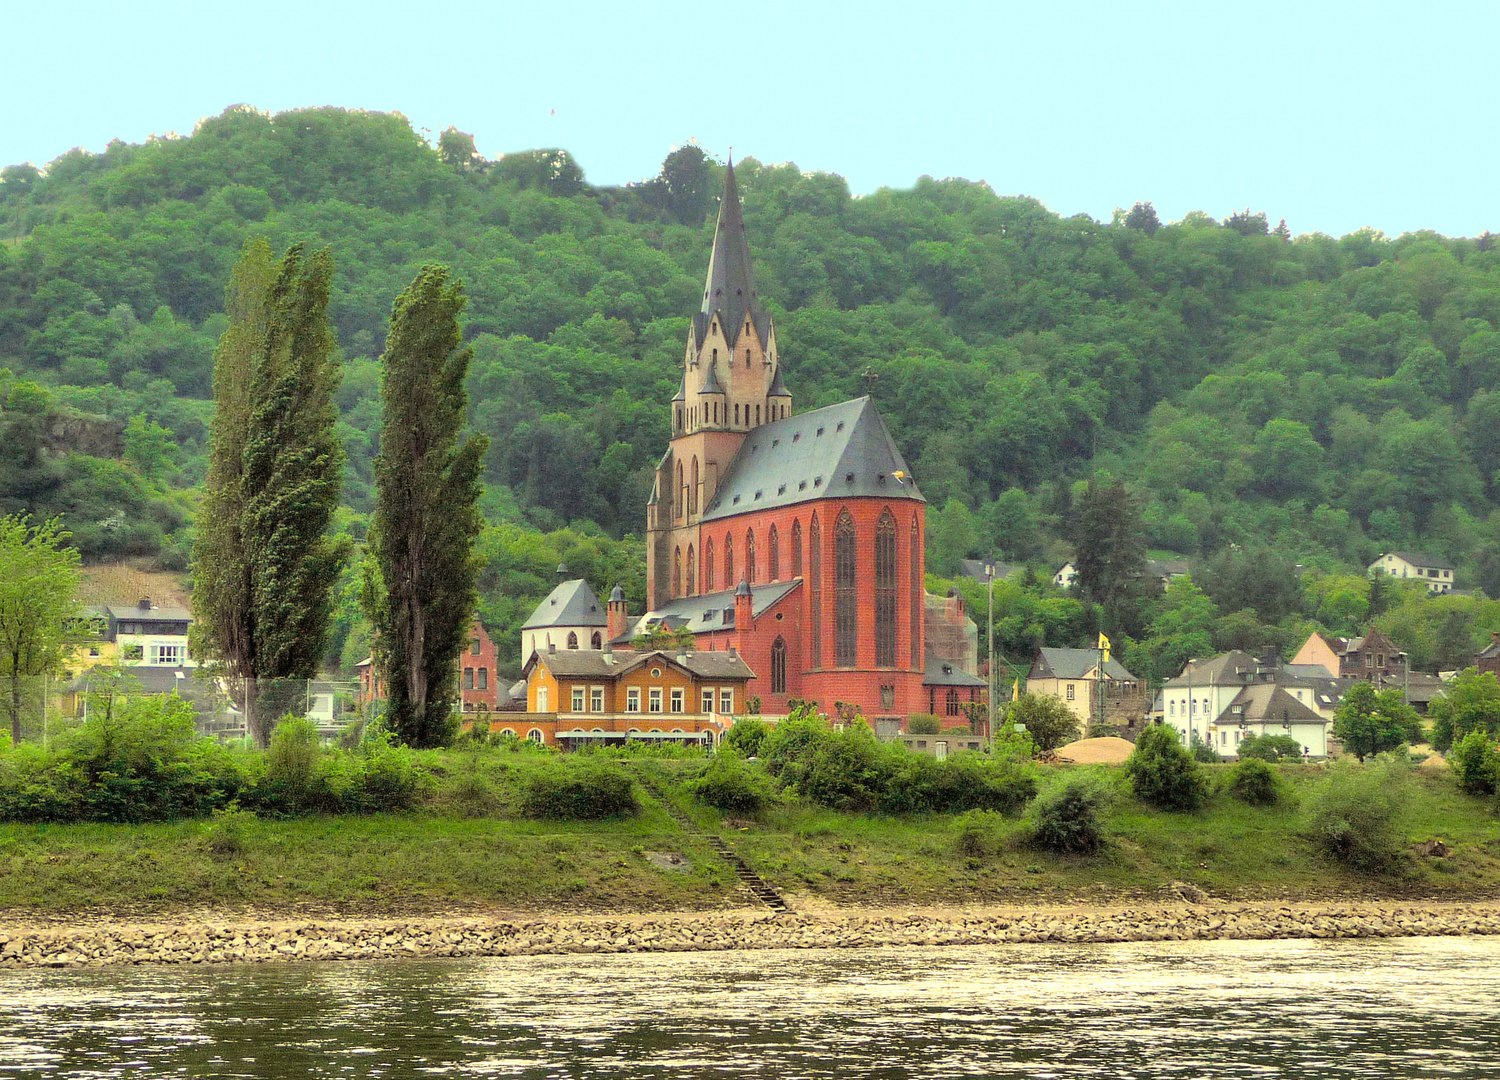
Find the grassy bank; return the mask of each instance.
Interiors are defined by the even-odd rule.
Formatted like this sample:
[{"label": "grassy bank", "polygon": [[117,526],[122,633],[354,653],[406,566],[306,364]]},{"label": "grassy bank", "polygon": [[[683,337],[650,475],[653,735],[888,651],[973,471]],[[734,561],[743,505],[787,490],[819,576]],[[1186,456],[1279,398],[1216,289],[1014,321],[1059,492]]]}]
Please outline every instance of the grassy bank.
[{"label": "grassy bank", "polygon": [[[61,824],[0,826],[0,908],[43,914],[107,910],[137,914],[197,908],[383,914],[515,910],[543,913],[714,908],[737,902],[733,874],[711,851],[704,834],[718,833],[764,878],[787,896],[846,904],[1108,903],[1171,896],[1178,883],[1224,899],[1434,898],[1459,900],[1500,896],[1500,835],[1491,801],[1463,795],[1448,772],[1414,771],[1414,794],[1402,824],[1409,843],[1440,836],[1452,849],[1448,858],[1408,858],[1388,873],[1365,876],[1329,860],[1308,838],[1313,794],[1326,772],[1315,765],[1282,766],[1293,797],[1277,807],[1255,808],[1219,793],[1196,813],[1164,813],[1120,794],[1106,813],[1107,849],[1093,857],[1056,857],[1028,846],[1029,822],[987,814],[988,847],[979,855],[959,849],[963,818],[945,814],[898,816],[837,813],[797,801],[778,801],[756,820],[727,818],[696,800],[685,785],[702,762],[643,759],[624,763],[638,778],[639,814],[593,822],[536,821],[521,816],[521,793],[533,773],[558,763],[524,754],[445,751],[421,754],[422,794],[416,809],[400,814],[256,818],[245,815],[145,825]],[[1043,790],[1080,770],[1042,768]]]}]

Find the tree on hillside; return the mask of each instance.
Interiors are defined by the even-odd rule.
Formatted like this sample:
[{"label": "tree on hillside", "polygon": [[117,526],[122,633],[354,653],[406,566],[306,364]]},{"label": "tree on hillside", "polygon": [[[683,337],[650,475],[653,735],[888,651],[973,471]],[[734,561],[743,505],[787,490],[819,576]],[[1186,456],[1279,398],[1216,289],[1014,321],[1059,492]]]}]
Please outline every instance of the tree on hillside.
[{"label": "tree on hillside", "polygon": [[1120,479],[1101,481],[1097,476],[1090,478],[1084,491],[1076,502],[1072,538],[1075,551],[1074,562],[1082,595],[1110,610],[1117,607],[1144,570],[1143,526],[1139,508]]},{"label": "tree on hillside", "polygon": [[1399,688],[1376,692],[1369,682],[1359,682],[1349,690],[1335,712],[1334,735],[1343,741],[1344,749],[1356,755],[1362,763],[1367,757],[1417,741],[1421,732],[1421,722],[1415,710],[1404,703]]},{"label": "tree on hillside", "polygon": [[9,691],[5,698],[13,742],[20,742],[23,686],[25,680],[55,672],[60,667],[79,615],[76,598],[79,556],[76,549],[64,546],[70,534],[62,529],[56,518],[33,527],[25,516],[0,516],[0,677],[7,681]]},{"label": "tree on hillside", "polygon": [[1492,738],[1500,732],[1500,683],[1492,672],[1481,672],[1471,665],[1456,677],[1443,696],[1433,701],[1429,713],[1433,720],[1431,740],[1434,749],[1445,752],[1471,732],[1480,731]]},{"label": "tree on hillside", "polygon": [[270,732],[257,707],[262,679],[312,678],[324,652],[331,612],[330,591],[348,554],[348,543],[326,536],[342,483],[344,452],[335,427],[333,396],[340,374],[326,312],[333,260],[325,250],[304,260],[300,246],[291,247],[278,267],[265,240],[249,242],[232,276],[226,301],[231,320],[215,354],[215,410],[204,499],[194,554],[194,606],[201,650],[243,681],[249,732],[264,745]]},{"label": "tree on hillside", "polygon": [[1136,202],[1124,217],[1123,222],[1126,227],[1144,232],[1149,236],[1155,234],[1161,226],[1161,222],[1151,202]]},{"label": "tree on hillside", "polygon": [[383,363],[381,451],[375,463],[377,500],[371,540],[383,589],[371,618],[379,638],[389,696],[387,723],[402,741],[417,748],[439,744],[449,733],[457,686],[455,661],[468,636],[476,605],[477,565],[472,546],[484,523],[477,506],[482,491],[481,470],[489,439],[479,434],[459,440],[467,415],[466,377],[473,350],[463,346],[458,317],[466,303],[461,282],[451,281],[446,266],[428,265],[394,303]]}]

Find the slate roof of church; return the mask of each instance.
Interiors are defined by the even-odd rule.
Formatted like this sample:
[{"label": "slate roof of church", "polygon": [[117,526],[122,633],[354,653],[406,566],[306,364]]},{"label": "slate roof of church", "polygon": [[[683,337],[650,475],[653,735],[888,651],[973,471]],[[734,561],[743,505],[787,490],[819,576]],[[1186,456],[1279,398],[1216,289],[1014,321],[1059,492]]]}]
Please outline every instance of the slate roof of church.
[{"label": "slate roof of church", "polygon": [[955,664],[940,657],[929,655],[926,662],[923,680],[923,685],[963,687],[986,687],[985,680],[964,671]]},{"label": "slate roof of church", "polygon": [[[625,632],[612,640],[616,643],[628,643],[635,635],[652,626],[664,625],[672,630],[687,626],[694,634],[734,628],[734,590],[722,590],[718,592],[674,599],[642,615],[628,621]],[[800,577],[784,581],[750,586],[752,617],[758,618],[796,588],[803,581]]]},{"label": "slate roof of church", "polygon": [[[777,508],[822,498],[876,497],[925,501],[911,477],[909,469],[871,398],[867,396],[763,424],[748,431],[702,517],[704,523],[755,510]],[[906,474],[903,482],[892,475],[898,471]]]},{"label": "slate roof of church", "polygon": [[560,583],[537,607],[523,625],[523,629],[582,626],[607,626],[606,615],[594,592],[584,579],[575,579]]},{"label": "slate roof of church", "polygon": [[701,311],[693,316],[696,341],[700,348],[713,315],[717,310],[721,315],[721,325],[731,346],[735,344],[749,313],[762,348],[768,340],[770,320],[759,304],[732,162],[727,169]]}]

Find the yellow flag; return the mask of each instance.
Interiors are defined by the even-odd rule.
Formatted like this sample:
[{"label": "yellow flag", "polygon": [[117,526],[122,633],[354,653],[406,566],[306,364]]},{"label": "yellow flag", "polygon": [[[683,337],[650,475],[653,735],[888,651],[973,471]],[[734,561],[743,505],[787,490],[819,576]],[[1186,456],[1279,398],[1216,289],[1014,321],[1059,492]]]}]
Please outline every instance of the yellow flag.
[{"label": "yellow flag", "polygon": [[1110,659],[1110,640],[1101,632],[1098,639],[1098,649],[1102,651],[1103,655],[1103,662],[1108,663]]},{"label": "yellow flag", "polygon": [[1014,683],[1012,701],[1018,701],[1021,693],[1019,676],[1017,677]]}]

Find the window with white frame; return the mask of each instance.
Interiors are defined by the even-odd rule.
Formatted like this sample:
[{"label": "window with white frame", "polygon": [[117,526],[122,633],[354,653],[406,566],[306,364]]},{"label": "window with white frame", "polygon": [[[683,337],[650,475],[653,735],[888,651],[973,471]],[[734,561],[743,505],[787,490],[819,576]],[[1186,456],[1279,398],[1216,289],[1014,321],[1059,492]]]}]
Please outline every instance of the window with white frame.
[{"label": "window with white frame", "polygon": [[604,711],[604,688],[600,686],[590,687],[590,711],[598,713]]},{"label": "window with white frame", "polygon": [[537,711],[545,713],[549,711],[549,688],[544,685],[537,688]]},{"label": "window with white frame", "polygon": [[673,713],[680,713],[684,712],[685,704],[685,692],[683,688],[672,688],[670,694],[670,711]]},{"label": "window with white frame", "polygon": [[571,709],[575,712],[582,712],[585,708],[585,690],[581,687],[573,687],[571,694]]},{"label": "window with white frame", "polygon": [[701,691],[701,713],[710,714],[714,711],[715,691],[713,688],[703,688]]},{"label": "window with white frame", "polygon": [[626,705],[626,712],[632,713],[636,713],[640,712],[641,700],[641,691],[639,687],[631,687],[627,688]]},{"label": "window with white frame", "polygon": [[660,713],[662,710],[662,689],[658,687],[649,688],[649,711],[653,713]]},{"label": "window with white frame", "polygon": [[160,665],[175,666],[182,664],[183,647],[178,644],[160,644],[151,646],[152,663]]},{"label": "window with white frame", "polygon": [[1070,683],[1066,685],[1066,699],[1070,701],[1075,700],[1075,684]]},{"label": "window with white frame", "polygon": [[734,692],[732,688],[720,688],[720,705],[719,712],[726,715],[734,713]]}]

